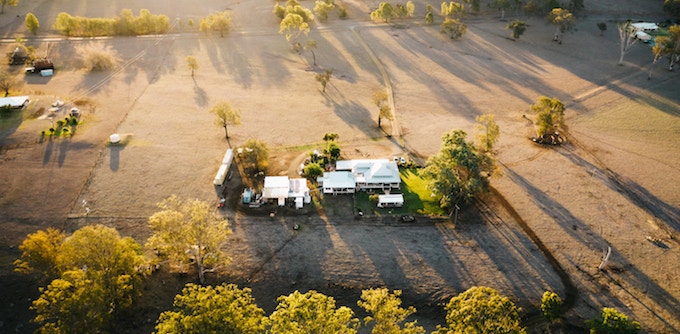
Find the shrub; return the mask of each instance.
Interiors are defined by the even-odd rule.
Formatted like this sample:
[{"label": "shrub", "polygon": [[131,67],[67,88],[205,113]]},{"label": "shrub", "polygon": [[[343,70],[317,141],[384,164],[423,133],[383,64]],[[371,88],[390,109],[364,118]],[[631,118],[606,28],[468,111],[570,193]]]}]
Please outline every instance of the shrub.
[{"label": "shrub", "polygon": [[110,46],[106,46],[96,43],[91,43],[89,44],[81,45],[76,48],[80,56],[83,67],[91,71],[102,71],[114,69],[120,61],[115,52]]}]

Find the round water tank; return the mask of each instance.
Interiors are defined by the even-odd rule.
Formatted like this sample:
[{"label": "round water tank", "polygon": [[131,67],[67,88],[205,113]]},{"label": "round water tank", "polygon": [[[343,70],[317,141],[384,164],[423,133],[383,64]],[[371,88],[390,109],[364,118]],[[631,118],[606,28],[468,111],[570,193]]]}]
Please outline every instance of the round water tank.
[{"label": "round water tank", "polygon": [[112,134],[110,137],[110,142],[114,144],[118,143],[120,142],[120,138],[119,134]]}]

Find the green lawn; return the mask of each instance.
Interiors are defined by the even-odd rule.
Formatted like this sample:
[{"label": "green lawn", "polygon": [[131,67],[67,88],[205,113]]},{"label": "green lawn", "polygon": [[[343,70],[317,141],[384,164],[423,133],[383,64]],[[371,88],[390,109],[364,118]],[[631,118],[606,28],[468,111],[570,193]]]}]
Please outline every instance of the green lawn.
[{"label": "green lawn", "polygon": [[400,171],[402,184],[400,189],[404,197],[404,206],[400,208],[377,208],[376,203],[369,200],[369,194],[365,192],[359,192],[355,194],[356,203],[356,207],[367,214],[383,215],[392,214],[423,214],[427,215],[440,216],[446,214],[439,206],[438,198],[431,197],[431,192],[427,188],[427,181],[421,177],[417,168],[401,168]]}]

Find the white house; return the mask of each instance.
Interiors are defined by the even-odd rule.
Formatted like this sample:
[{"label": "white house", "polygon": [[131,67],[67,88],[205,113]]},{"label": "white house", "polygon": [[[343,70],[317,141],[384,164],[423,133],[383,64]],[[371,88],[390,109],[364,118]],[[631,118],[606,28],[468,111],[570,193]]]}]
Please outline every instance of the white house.
[{"label": "white house", "polygon": [[388,191],[393,189],[398,190],[400,186],[401,180],[398,167],[396,162],[386,159],[361,159],[357,160],[341,160],[336,163],[336,171],[350,171],[354,177],[356,189],[363,190],[371,189],[378,190]]},{"label": "white house", "polygon": [[347,171],[336,171],[334,172],[325,172],[322,177],[320,181],[322,185],[324,194],[345,194],[354,193],[356,189],[356,184],[353,176],[351,172]]}]

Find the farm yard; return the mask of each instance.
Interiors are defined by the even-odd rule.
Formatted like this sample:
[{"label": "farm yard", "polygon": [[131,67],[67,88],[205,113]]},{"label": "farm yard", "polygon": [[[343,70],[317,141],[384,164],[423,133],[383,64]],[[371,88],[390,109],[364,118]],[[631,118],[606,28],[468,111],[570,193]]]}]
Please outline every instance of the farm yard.
[{"label": "farm yard", "polygon": [[[143,244],[150,234],[148,219],[157,209],[156,204],[172,194],[217,203],[217,194],[212,182],[225,150],[254,138],[266,142],[271,153],[267,175],[298,177],[297,168],[311,150],[321,147],[324,133],[337,132],[343,159],[376,159],[403,156],[422,164],[439,150],[443,133],[461,128],[471,136],[476,115],[494,113],[502,133],[496,147],[499,170],[491,179],[492,191],[453,219],[415,214],[415,222],[401,221],[402,212],[380,209],[355,219],[355,199],[348,195],[322,196],[319,206],[269,215],[267,210],[256,212],[235,209],[245,182],[237,171],[226,185],[230,205],[221,211],[233,232],[226,247],[233,261],[222,272],[208,276],[209,283],[232,282],[252,288],[257,304],[271,314],[278,296],[313,289],[326,294],[363,315],[356,304],[363,288],[378,287],[403,290],[403,302],[419,310],[411,317],[430,330],[445,322],[444,303],[471,286],[488,285],[520,304],[531,331],[540,332],[545,326],[539,319],[541,294],[552,289],[564,299],[575,292],[572,308],[565,314],[564,331],[584,332],[584,321],[611,306],[640,322],[645,333],[680,332],[679,237],[680,226],[680,154],[676,144],[680,138],[680,75],[656,64],[648,81],[653,56],[647,44],[636,44],[618,67],[619,41],[614,19],[661,20],[665,13],[643,1],[585,1],[586,10],[560,45],[551,40],[553,29],[540,18],[526,17],[527,33],[513,42],[498,13],[482,4],[482,14],[465,19],[469,31],[457,41],[422,23],[426,2],[416,0],[416,17],[396,26],[371,22],[368,13],[378,6],[378,1],[344,1],[349,19],[313,23],[309,36],[318,42],[315,53],[295,53],[279,30],[271,1],[229,2],[207,0],[198,5],[174,0],[141,5],[134,1],[103,2],[26,0],[0,14],[0,33],[6,46],[19,36],[55,61],[53,77],[24,76],[18,67],[1,66],[25,81],[16,95],[31,96],[23,117],[2,120],[0,138],[0,276],[1,282],[0,331],[32,332],[30,301],[38,297],[38,283],[12,271],[20,242],[30,233],[53,226],[70,232],[89,224],[105,224]],[[222,38],[179,23],[166,35],[93,39],[64,38],[50,27],[59,12],[95,17],[114,17],[124,8],[165,14],[175,22],[195,21],[213,11],[231,10],[234,28]],[[121,328],[124,333],[152,332],[159,313],[172,307],[172,299],[193,276],[174,275],[164,268],[150,278],[134,315]],[[527,138],[535,134],[529,107],[541,95],[558,97],[566,106],[567,142],[557,147],[537,145]],[[65,102],[61,118],[74,106],[82,112],[81,121],[72,137],[40,136],[52,124],[39,113],[58,99]],[[78,49],[88,45],[111,50],[121,62],[110,71],[91,72],[80,67]],[[229,127],[229,140],[207,110],[222,100],[241,110],[241,125]],[[395,119],[377,125],[378,111],[371,101],[371,92],[391,86]],[[42,27],[34,37],[24,28],[22,16],[30,11],[38,17]],[[332,68],[332,77],[324,91],[314,75]],[[200,66],[192,73],[184,59],[193,55]],[[604,270],[597,269],[608,247],[612,253]],[[122,137],[121,145],[109,145],[109,135],[116,133]],[[606,21],[610,29],[601,36],[596,23]],[[402,209],[412,211],[408,196]],[[402,169],[402,180],[414,177]]]}]

